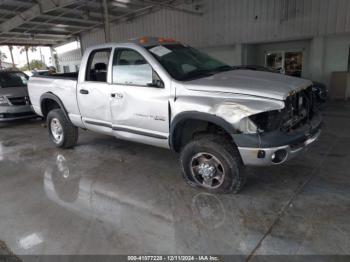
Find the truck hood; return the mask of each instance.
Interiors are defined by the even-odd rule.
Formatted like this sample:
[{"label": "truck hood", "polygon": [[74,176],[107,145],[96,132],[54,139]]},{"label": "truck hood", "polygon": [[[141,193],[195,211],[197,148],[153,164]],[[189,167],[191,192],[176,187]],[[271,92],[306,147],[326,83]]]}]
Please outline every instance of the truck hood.
[{"label": "truck hood", "polygon": [[312,85],[311,81],[299,78],[282,75],[283,74],[265,72],[248,70],[233,70],[231,71],[223,72],[212,76],[186,82],[185,87],[191,90],[210,92],[224,92],[256,96],[280,100],[284,100],[291,92],[300,90]]},{"label": "truck hood", "polygon": [[27,87],[9,87],[5,88],[0,88],[0,96],[15,97],[21,97],[28,96],[28,91]]}]

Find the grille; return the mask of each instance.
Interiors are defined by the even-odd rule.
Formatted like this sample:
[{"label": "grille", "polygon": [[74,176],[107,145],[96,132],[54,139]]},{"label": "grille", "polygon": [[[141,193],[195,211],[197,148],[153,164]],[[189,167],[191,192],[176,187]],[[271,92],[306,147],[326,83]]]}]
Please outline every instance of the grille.
[{"label": "grille", "polygon": [[8,97],[8,99],[12,105],[17,106],[26,105],[30,105],[30,101],[28,96],[23,96],[25,97]]},{"label": "grille", "polygon": [[283,129],[288,130],[293,129],[298,127],[302,124],[309,122],[313,118],[314,114],[314,95],[312,91],[312,86],[291,95],[286,99],[286,113],[283,122]]}]

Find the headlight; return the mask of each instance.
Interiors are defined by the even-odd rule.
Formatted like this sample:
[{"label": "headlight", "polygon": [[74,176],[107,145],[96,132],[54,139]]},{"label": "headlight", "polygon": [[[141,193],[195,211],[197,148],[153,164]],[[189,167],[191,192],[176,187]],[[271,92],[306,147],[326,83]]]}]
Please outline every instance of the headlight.
[{"label": "headlight", "polygon": [[273,131],[279,129],[281,125],[283,117],[283,115],[282,111],[278,110],[273,110],[275,111],[270,111],[264,112],[250,116],[249,119],[256,125],[260,132],[261,131],[267,132],[269,131]]},{"label": "headlight", "polygon": [[8,101],[4,96],[0,96],[0,105],[9,105]]}]

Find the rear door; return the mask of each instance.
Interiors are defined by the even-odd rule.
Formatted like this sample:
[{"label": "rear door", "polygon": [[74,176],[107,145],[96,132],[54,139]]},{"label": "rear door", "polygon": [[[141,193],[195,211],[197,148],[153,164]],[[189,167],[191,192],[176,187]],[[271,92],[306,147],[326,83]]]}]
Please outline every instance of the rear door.
[{"label": "rear door", "polygon": [[79,82],[77,88],[77,96],[79,108],[84,124],[88,129],[110,133],[112,133],[112,127],[110,109],[109,101],[110,99],[111,87],[107,82],[108,65],[111,55],[112,48],[105,48],[101,49],[98,49],[91,52],[88,58],[84,81]]},{"label": "rear door", "polygon": [[114,53],[112,67],[112,74],[111,111],[113,127],[115,133],[117,137],[135,141],[159,146],[168,147],[169,121],[169,108],[168,104],[170,93],[170,86],[165,86],[157,73],[148,62],[141,53],[133,49],[123,48],[117,48]]}]

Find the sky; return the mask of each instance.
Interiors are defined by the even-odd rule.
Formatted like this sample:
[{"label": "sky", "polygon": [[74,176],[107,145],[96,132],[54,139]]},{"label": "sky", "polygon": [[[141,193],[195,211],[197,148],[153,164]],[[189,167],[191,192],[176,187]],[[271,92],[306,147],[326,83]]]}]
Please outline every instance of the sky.
[{"label": "sky", "polygon": [[[32,60],[41,60],[40,56],[41,57],[40,53],[41,51],[43,61],[47,66],[51,66],[52,65],[51,60],[51,55],[50,48],[48,47],[36,47],[37,50],[35,52],[29,51],[28,53],[30,62]],[[26,65],[26,56],[24,51],[21,55],[20,50],[21,47],[14,46],[13,51],[14,60],[17,67],[21,67],[25,65]],[[75,49],[79,47],[79,42],[75,41],[55,48],[57,53],[60,54]],[[11,57],[8,46],[0,46],[0,51],[6,54],[7,58],[3,60],[6,62],[12,63],[11,58]]]}]

